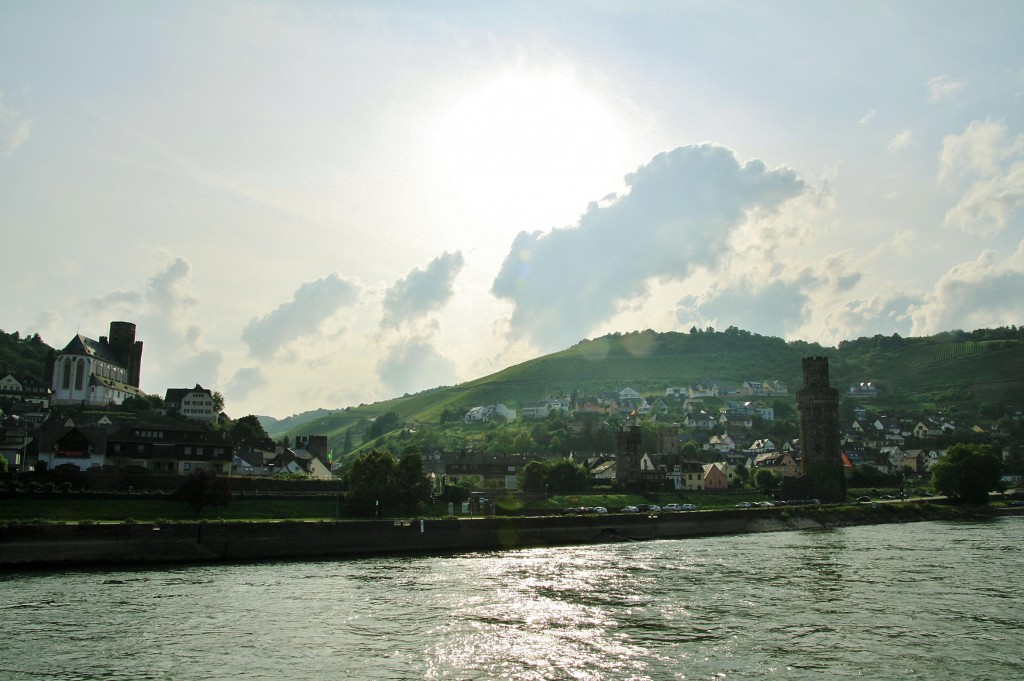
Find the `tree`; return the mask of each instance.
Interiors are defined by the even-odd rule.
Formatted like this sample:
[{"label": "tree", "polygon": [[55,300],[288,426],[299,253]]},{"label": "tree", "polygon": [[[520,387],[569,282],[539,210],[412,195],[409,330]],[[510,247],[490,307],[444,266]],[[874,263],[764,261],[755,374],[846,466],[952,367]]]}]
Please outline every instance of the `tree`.
[{"label": "tree", "polygon": [[560,459],[546,463],[546,474],[545,479],[548,490],[552,493],[560,493],[586,490],[590,484],[589,472],[582,466],[569,459]]},{"label": "tree", "polygon": [[401,419],[397,413],[393,411],[388,411],[375,419],[370,427],[367,439],[373,439],[398,428],[401,424]]},{"label": "tree", "polygon": [[175,496],[183,501],[194,509],[196,518],[205,506],[225,507],[231,504],[232,496],[228,480],[217,476],[208,470],[200,469],[187,476],[177,488]]},{"label": "tree", "polygon": [[979,504],[987,504],[989,492],[999,490],[1002,463],[994,447],[990,445],[966,444],[955,444],[932,466],[932,483],[933,487],[956,503]]},{"label": "tree", "polygon": [[681,446],[680,451],[681,455],[684,460],[696,460],[700,457],[701,453],[700,445],[695,440],[689,440]]},{"label": "tree", "polygon": [[219,414],[224,411],[225,404],[225,400],[222,394],[217,391],[212,392],[213,409],[214,413]]},{"label": "tree", "polygon": [[356,457],[346,474],[349,500],[356,512],[371,515],[378,509],[378,505],[391,506],[396,498],[396,474],[397,462],[393,454],[384,450],[373,449],[369,452]]},{"label": "tree", "polygon": [[529,461],[523,468],[520,477],[520,486],[524,492],[536,493],[540,493],[544,491],[545,483],[545,469],[544,464],[538,461]]},{"label": "tree", "polygon": [[6,459],[3,455],[0,455],[0,473],[5,473],[8,469],[8,463]]},{"label": "tree", "polygon": [[429,500],[431,491],[430,482],[424,471],[422,456],[416,447],[409,447],[405,451],[395,470],[395,481],[399,500],[407,515],[413,515]]},{"label": "tree", "polygon": [[777,486],[777,479],[773,472],[764,468],[761,468],[755,473],[754,480],[756,486],[766,494]]},{"label": "tree", "polygon": [[244,442],[252,443],[262,439],[268,439],[269,437],[256,415],[248,415],[232,422],[230,429],[230,439],[236,444]]}]

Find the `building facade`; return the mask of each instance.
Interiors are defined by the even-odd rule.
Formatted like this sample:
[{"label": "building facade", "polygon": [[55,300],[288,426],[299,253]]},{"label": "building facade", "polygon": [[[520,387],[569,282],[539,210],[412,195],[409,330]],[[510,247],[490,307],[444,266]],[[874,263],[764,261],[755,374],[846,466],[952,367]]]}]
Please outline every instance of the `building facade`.
[{"label": "building facade", "polygon": [[208,422],[216,420],[218,416],[212,391],[204,388],[198,382],[194,388],[171,388],[166,391],[164,404],[169,413],[181,415],[188,419]]},{"label": "building facade", "polygon": [[98,341],[77,334],[56,357],[51,382],[51,403],[55,405],[66,405],[79,404],[90,406],[120,405],[126,398],[143,394],[139,389],[143,343],[135,340],[136,326],[130,322],[115,321],[110,324],[109,336],[101,336]]}]

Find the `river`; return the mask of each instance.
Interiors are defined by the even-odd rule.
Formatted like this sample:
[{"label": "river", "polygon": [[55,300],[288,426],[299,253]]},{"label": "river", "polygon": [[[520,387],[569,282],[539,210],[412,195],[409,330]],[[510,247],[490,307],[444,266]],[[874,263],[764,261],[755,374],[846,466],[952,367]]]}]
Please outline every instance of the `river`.
[{"label": "river", "polygon": [[974,522],[932,522],[455,555],[104,570],[0,574],[0,680],[57,679],[71,681],[257,679],[281,681],[323,679],[831,679],[1024,679],[1024,516]]}]

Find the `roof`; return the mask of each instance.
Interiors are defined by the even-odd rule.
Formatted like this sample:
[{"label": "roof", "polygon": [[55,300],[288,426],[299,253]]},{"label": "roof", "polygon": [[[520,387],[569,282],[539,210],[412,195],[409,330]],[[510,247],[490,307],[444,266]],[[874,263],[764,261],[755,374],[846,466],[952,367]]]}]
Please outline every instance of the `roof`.
[{"label": "roof", "polygon": [[108,345],[78,334],[72,339],[59,354],[83,355],[97,358],[120,367],[124,368],[120,356]]},{"label": "roof", "polygon": [[199,384],[197,383],[194,388],[168,388],[165,394],[165,402],[175,403],[179,402],[187,395],[194,393],[201,393],[212,396],[212,391],[204,388]]}]

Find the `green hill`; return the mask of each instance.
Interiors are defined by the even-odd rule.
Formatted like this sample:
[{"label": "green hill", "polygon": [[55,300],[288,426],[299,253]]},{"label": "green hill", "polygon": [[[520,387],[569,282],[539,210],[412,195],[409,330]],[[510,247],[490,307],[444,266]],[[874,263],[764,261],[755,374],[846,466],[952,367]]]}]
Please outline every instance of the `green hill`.
[{"label": "green hill", "polygon": [[44,385],[48,385],[55,351],[42,340],[37,333],[23,338],[18,332],[6,333],[0,329],[0,378],[10,374],[18,379],[29,378],[38,381]]},{"label": "green hill", "polygon": [[582,342],[566,350],[540,357],[476,380],[364,406],[323,414],[289,431],[287,435],[323,434],[332,438],[332,445],[349,430],[387,412],[394,412],[405,421],[437,423],[447,414],[460,416],[474,406],[501,402],[512,408],[553,395],[594,394],[630,386],[646,396],[664,396],[667,388],[709,381],[738,388],[746,380],[781,380],[788,386],[790,402],[802,384],[802,357],[829,356],[831,384],[844,396],[851,385],[869,381],[878,386],[879,394],[868,406],[880,411],[908,413],[940,410],[974,417],[986,406],[1024,405],[1024,329],[1011,328],[946,333],[931,337],[909,338],[878,336],[843,342],[837,347],[765,337],[731,327],[724,332],[694,330],[689,333],[657,333],[650,331],[611,335]]}]

